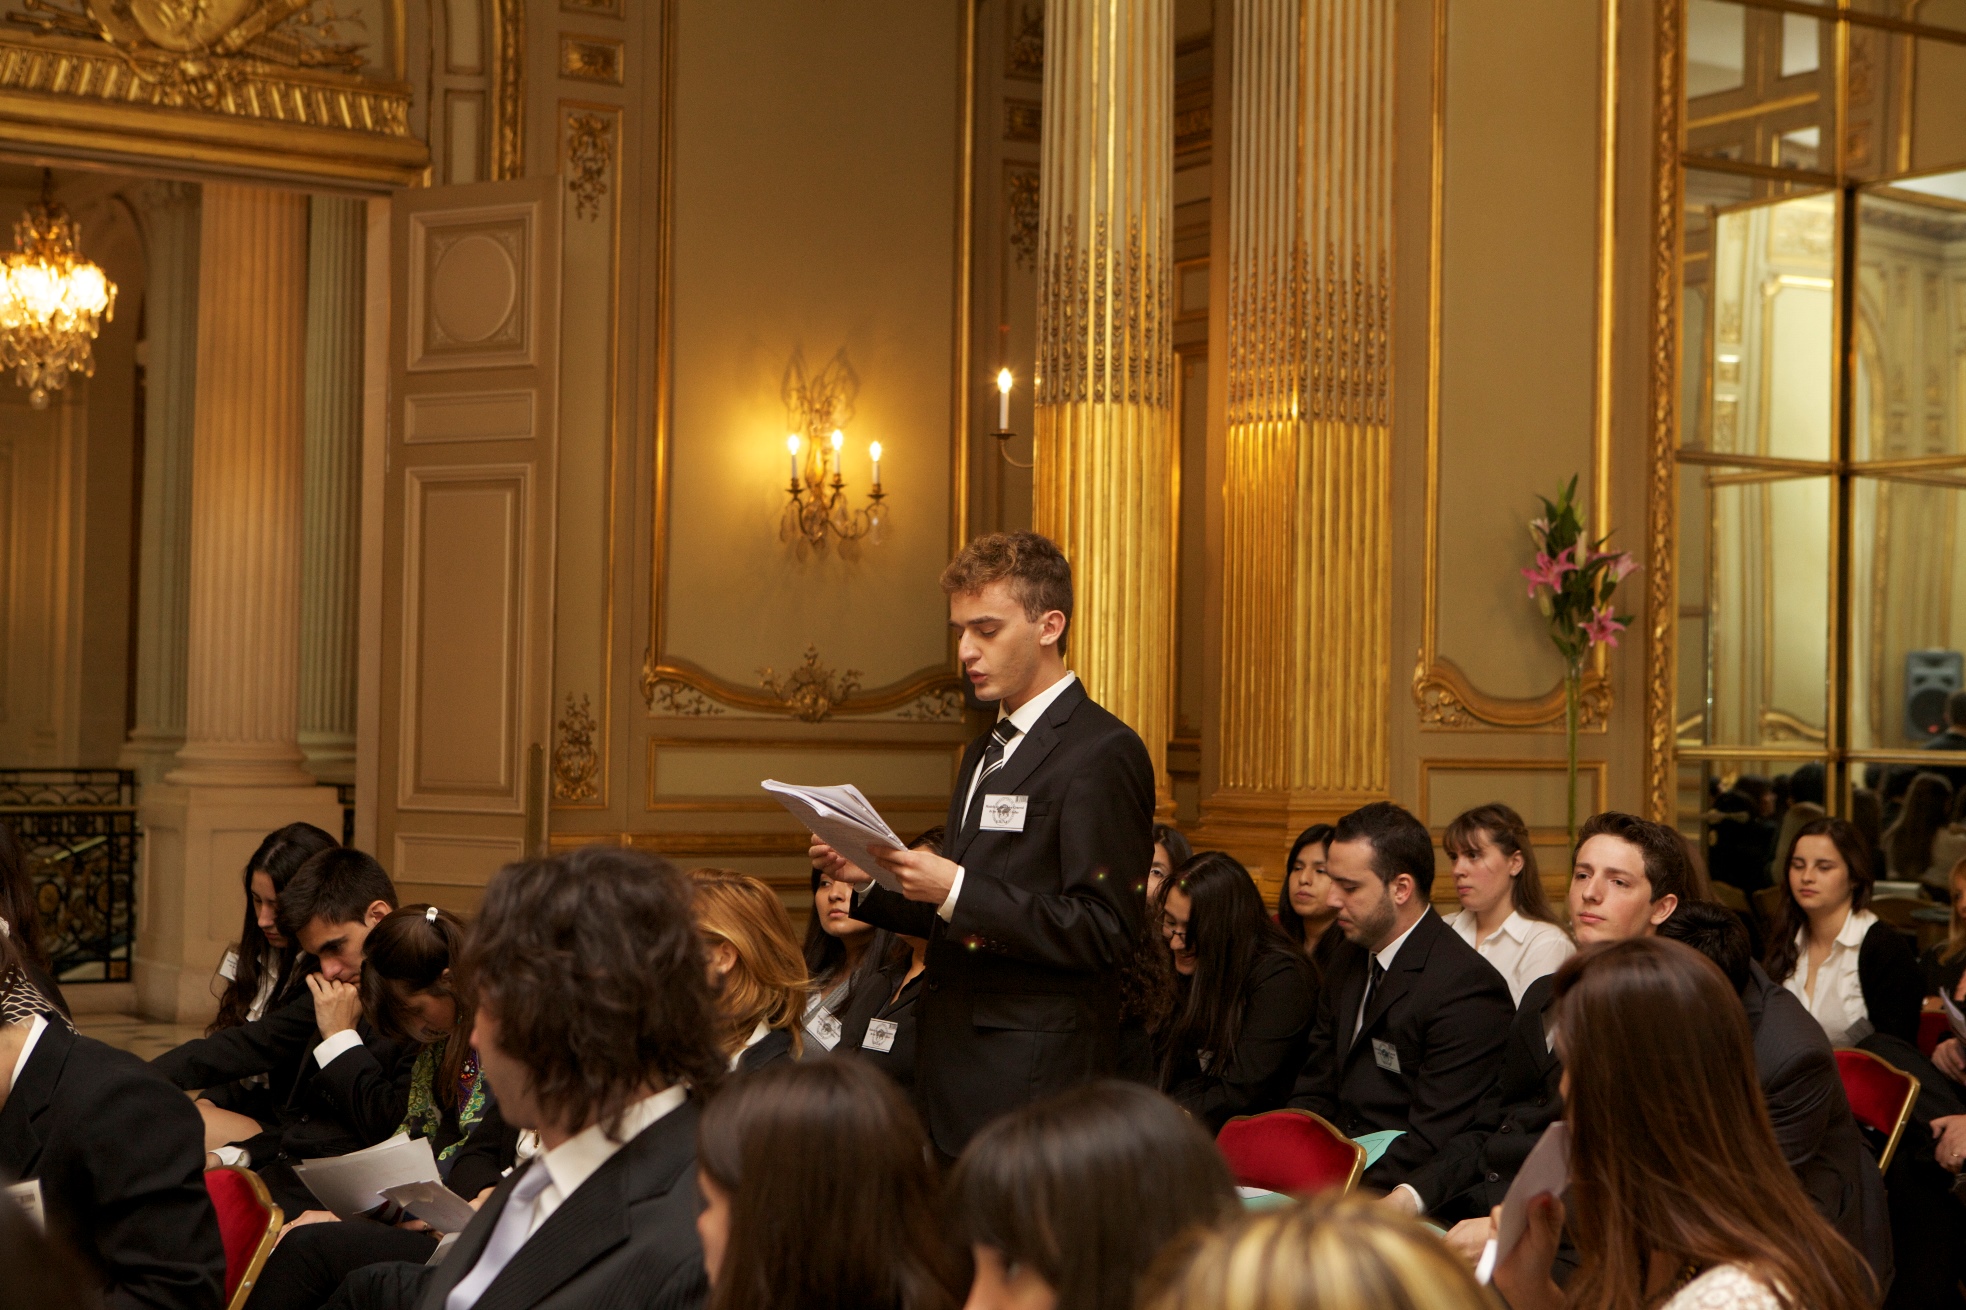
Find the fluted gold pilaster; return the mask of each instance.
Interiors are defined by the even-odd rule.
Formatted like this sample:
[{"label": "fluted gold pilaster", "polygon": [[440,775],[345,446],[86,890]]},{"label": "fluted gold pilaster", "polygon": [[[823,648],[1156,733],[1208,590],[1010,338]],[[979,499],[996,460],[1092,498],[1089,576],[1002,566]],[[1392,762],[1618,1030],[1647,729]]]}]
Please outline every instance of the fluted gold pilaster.
[{"label": "fluted gold pilaster", "polygon": [[171,767],[184,740],[193,427],[196,384],[200,226],[199,188],[182,182],[154,182],[133,193],[145,237],[147,275],[144,296],[146,365],[133,728],[121,754],[121,766],[136,769],[143,784],[155,782]]},{"label": "fluted gold pilaster", "polygon": [[304,349],[307,273],[307,198],[249,185],[209,184],[202,199],[197,387],[193,467],[186,741],[169,781],[187,785],[288,786],[309,784],[297,740]]},{"label": "fluted gold pilaster", "polygon": [[1387,717],[1390,685],[1389,350],[1390,346],[1393,0],[1235,0],[1229,65],[1227,285],[1228,289],[1227,432],[1224,496],[1224,594],[1219,787],[1205,806],[1203,834],[1274,877],[1294,829],[1388,793]]},{"label": "fluted gold pilaster", "polygon": [[1165,753],[1171,718],[1171,594],[1172,360],[1169,337],[1172,144],[1172,0],[1052,0],[1047,9],[1039,255],[1040,267],[1034,523],[1062,547],[1074,568],[1077,598],[1068,659],[1097,700],[1140,732],[1165,795]]},{"label": "fluted gold pilaster", "polygon": [[365,296],[366,202],[341,197],[316,197],[311,200],[307,297],[299,737],[310,771],[323,780],[352,781],[354,764],[357,636],[356,598]]}]

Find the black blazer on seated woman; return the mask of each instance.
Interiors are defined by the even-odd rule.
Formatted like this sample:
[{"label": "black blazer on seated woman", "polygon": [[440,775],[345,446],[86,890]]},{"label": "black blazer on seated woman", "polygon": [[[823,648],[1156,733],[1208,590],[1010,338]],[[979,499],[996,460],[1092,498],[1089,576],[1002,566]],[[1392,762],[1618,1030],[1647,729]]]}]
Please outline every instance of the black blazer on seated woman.
[{"label": "black blazer on seated woman", "polygon": [[792,1032],[788,1029],[772,1029],[760,1040],[744,1049],[737,1058],[732,1069],[737,1073],[748,1073],[782,1061],[791,1061],[797,1058],[792,1047]]},{"label": "black blazer on seated woman", "polygon": [[0,1177],[39,1181],[48,1233],[79,1254],[101,1279],[108,1310],[218,1310],[223,1303],[225,1255],[215,1214],[205,1188],[202,1121],[189,1099],[136,1057],[75,1033],[59,1021],[47,1021],[0,1107]]},{"label": "black blazer on seated woman", "polygon": [[[890,1076],[904,1090],[913,1090],[915,1069],[917,1001],[923,990],[923,973],[903,984],[910,961],[905,960],[881,974],[876,986],[867,987],[843,1017],[841,1042],[837,1049],[870,1061]],[[876,1029],[872,1026],[876,1020],[895,1027]]]},{"label": "black blazer on seated woman", "polygon": [[1233,1052],[1205,1054],[1193,1049],[1168,1051],[1164,1083],[1165,1093],[1214,1133],[1231,1117],[1261,1113],[1283,1106],[1304,1063],[1311,1023],[1315,1016],[1317,989],[1303,963],[1280,952],[1267,952],[1254,961],[1246,988],[1241,1028]]}]

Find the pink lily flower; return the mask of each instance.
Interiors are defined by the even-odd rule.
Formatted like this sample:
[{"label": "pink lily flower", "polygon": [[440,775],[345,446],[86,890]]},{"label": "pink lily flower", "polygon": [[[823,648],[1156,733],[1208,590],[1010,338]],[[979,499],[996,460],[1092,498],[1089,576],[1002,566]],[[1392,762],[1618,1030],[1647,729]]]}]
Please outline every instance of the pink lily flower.
[{"label": "pink lily flower", "polygon": [[1529,581],[1527,592],[1528,598],[1535,599],[1539,586],[1548,586],[1553,592],[1560,590],[1564,574],[1575,570],[1577,566],[1570,558],[1576,550],[1574,546],[1559,552],[1554,558],[1541,551],[1537,552],[1535,566],[1519,570],[1521,575]]},{"label": "pink lily flower", "polygon": [[1639,570],[1639,566],[1628,551],[1608,552],[1597,555],[1593,561],[1608,561],[1607,569],[1611,583],[1615,585],[1631,574]]},{"label": "pink lily flower", "polygon": [[1618,633],[1625,630],[1626,625],[1615,618],[1609,604],[1598,607],[1582,626],[1582,630],[1592,645],[1603,643],[1614,648],[1618,646]]}]

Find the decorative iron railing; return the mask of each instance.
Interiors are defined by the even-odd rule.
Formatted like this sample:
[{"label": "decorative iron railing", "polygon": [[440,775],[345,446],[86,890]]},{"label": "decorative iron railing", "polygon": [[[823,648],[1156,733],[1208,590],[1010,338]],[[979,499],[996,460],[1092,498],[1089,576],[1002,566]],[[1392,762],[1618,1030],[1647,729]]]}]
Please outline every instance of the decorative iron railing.
[{"label": "decorative iron railing", "polygon": [[0,769],[0,821],[11,826],[25,853],[40,912],[43,946],[62,984],[129,981],[135,930],[135,873],[139,848],[135,772],[109,769]]}]

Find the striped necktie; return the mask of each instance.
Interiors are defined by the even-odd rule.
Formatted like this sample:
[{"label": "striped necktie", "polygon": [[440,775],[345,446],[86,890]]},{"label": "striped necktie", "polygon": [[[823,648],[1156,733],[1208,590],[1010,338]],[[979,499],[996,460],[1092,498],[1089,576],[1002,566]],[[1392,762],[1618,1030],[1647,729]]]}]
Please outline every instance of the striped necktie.
[{"label": "striped necktie", "polygon": [[998,721],[991,733],[991,739],[983,754],[971,793],[963,827],[965,834],[978,828],[986,783],[992,775],[1004,766],[1006,749],[1010,742],[1021,735],[1021,731],[1011,719],[1006,717]]}]

